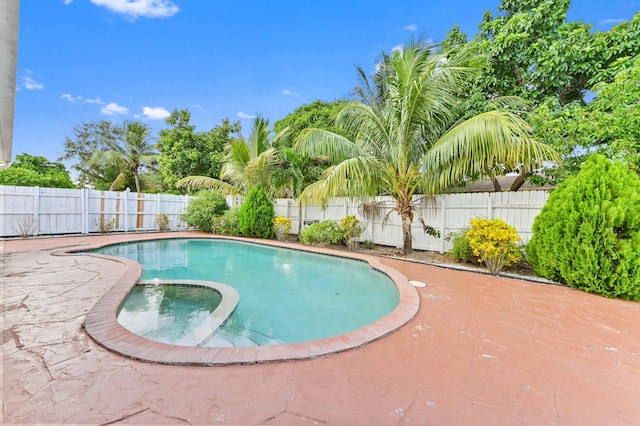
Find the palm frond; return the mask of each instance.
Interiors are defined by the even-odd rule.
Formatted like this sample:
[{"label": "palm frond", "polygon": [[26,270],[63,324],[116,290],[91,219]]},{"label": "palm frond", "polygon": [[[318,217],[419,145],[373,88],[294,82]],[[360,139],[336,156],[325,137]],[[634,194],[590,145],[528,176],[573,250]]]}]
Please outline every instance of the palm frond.
[{"label": "palm frond", "polygon": [[306,187],[298,199],[304,204],[320,204],[324,206],[330,197],[349,197],[355,199],[362,199],[377,195],[384,178],[384,167],[376,157],[356,157],[345,160],[325,170],[320,180]]},{"label": "palm frond", "polygon": [[531,169],[541,166],[545,161],[559,161],[558,154],[549,146],[530,137],[530,128],[521,118],[510,112],[502,110],[494,110],[473,117],[457,125],[444,134],[425,155],[423,169],[428,187],[432,193],[443,191],[455,184],[473,175],[485,175],[498,166],[513,167],[518,164]]},{"label": "palm frond", "polygon": [[192,190],[211,189],[220,191],[225,194],[230,195],[235,195],[244,194],[241,188],[224,181],[210,177],[200,176],[189,176],[179,180],[176,184],[176,188],[188,189]]},{"label": "palm frond", "polygon": [[322,156],[327,157],[330,162],[336,163],[345,159],[367,154],[358,147],[358,146],[348,139],[342,136],[327,130],[321,129],[305,129],[300,134],[295,143],[295,149],[304,155],[315,157]]}]

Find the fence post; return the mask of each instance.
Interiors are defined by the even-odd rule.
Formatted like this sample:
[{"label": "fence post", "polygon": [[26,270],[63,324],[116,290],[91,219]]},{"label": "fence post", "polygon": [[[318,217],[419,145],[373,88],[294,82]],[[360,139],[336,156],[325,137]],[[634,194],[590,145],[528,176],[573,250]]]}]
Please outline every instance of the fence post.
[{"label": "fence post", "polygon": [[488,219],[492,219],[493,217],[493,206],[491,193],[487,193],[488,197],[487,214]]},{"label": "fence post", "polygon": [[128,187],[124,190],[123,196],[124,194],[123,207],[124,213],[123,215],[124,219],[124,223],[123,228],[124,232],[128,232],[128,209],[129,211],[128,205],[128,201],[130,192],[130,188]]},{"label": "fence post", "polygon": [[88,195],[88,191],[85,187],[81,191],[81,209],[82,213],[81,224],[81,233],[88,234],[89,222],[89,210]]},{"label": "fence post", "polygon": [[34,226],[33,235],[35,236],[39,234],[40,228],[39,216],[40,216],[39,212],[40,206],[40,186],[35,186],[34,189],[34,203],[33,216]]},{"label": "fence post", "polygon": [[444,232],[445,234],[446,216],[446,196],[441,196],[440,215],[441,215],[440,238],[440,253],[444,253],[445,245],[445,237]]}]

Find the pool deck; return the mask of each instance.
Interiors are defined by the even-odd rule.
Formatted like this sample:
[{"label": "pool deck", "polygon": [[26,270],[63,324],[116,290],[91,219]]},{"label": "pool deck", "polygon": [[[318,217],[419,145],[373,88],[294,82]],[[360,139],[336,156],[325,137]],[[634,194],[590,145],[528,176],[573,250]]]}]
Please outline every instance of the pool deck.
[{"label": "pool deck", "polygon": [[[129,272],[127,264],[92,256],[59,256],[52,253],[107,242],[120,242],[154,234],[112,234],[104,236],[78,236],[1,241],[2,251],[2,424],[25,424],[228,424],[437,425],[635,425],[640,424],[640,304],[608,299],[559,286],[496,277],[383,258],[378,261],[427,286],[416,289],[421,304],[417,315],[398,330],[365,346],[312,359],[256,364],[203,367],[162,365],[138,361],[113,353],[93,341],[82,328],[87,314],[102,296]],[[195,233],[171,233],[174,237],[202,235]]]}]

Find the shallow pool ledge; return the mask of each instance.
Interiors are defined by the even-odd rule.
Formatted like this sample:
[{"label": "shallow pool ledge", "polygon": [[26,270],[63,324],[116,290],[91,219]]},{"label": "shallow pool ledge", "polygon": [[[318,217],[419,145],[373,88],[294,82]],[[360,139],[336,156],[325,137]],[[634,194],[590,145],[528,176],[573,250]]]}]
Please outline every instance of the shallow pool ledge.
[{"label": "shallow pool ledge", "polygon": [[[126,265],[126,271],[103,296],[87,314],[84,326],[88,335],[98,343],[111,351],[136,360],[172,365],[213,366],[262,363],[314,358],[360,347],[370,343],[391,333],[415,317],[419,308],[419,295],[415,288],[402,273],[381,263],[379,259],[373,256],[275,241],[229,237],[222,237],[202,233],[186,232],[182,233],[140,235],[139,238],[132,239],[131,235],[123,236],[122,242],[192,237],[197,238],[215,238],[241,241],[356,259],[368,262],[370,266],[388,275],[396,285],[399,293],[399,303],[393,311],[377,321],[347,333],[324,339],[298,343],[266,346],[238,347],[212,347],[173,345],[152,341],[131,332],[118,323],[117,316],[118,308],[133,287],[140,279],[142,272],[141,266],[132,260],[97,254],[83,254]],[[121,242],[111,239],[104,244],[81,248],[89,250]],[[192,337],[197,341],[201,336],[197,332]],[[79,250],[77,248],[66,252],[70,254]],[[211,330],[208,323],[203,329]]]}]

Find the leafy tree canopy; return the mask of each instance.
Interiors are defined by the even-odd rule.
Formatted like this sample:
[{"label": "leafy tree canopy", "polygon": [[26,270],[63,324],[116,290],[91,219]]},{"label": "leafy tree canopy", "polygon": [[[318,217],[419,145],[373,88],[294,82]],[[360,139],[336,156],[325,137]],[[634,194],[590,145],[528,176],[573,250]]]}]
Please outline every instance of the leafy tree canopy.
[{"label": "leafy tree canopy", "polygon": [[73,188],[75,187],[64,165],[58,162],[51,162],[44,157],[31,155],[24,153],[17,156],[15,162],[13,162],[9,168],[0,170],[0,184],[4,185],[27,186],[55,187],[56,188]]},{"label": "leafy tree canopy", "polygon": [[147,125],[139,122],[135,122],[125,121],[121,127],[121,139],[110,139],[103,141],[105,145],[104,149],[93,152],[89,162],[89,166],[112,166],[116,167],[119,173],[110,186],[109,190],[114,190],[122,188],[128,174],[133,176],[136,191],[141,192],[142,188],[140,180],[140,175],[143,170],[154,170],[157,163],[157,159],[158,155],[155,151],[155,146],[150,139],[150,130]]},{"label": "leafy tree canopy", "polygon": [[[115,125],[108,120],[83,123],[73,128],[73,137],[67,137],[64,146],[64,155],[57,160],[71,160],[75,163],[70,167],[78,173],[79,187],[92,187],[103,190],[109,189],[112,183],[120,174],[119,168],[113,164],[92,164],[91,160],[94,152],[108,150],[110,146],[117,143],[124,138],[123,128]],[[125,175],[124,187],[135,188],[133,175]]]},{"label": "leafy tree canopy", "polygon": [[566,22],[566,16],[570,0],[503,0],[495,17],[490,10],[486,12],[478,34],[473,41],[487,54],[488,61],[483,74],[478,80],[480,90],[488,96],[518,95],[538,104],[549,96],[557,96],[563,105],[576,100],[584,102],[587,90],[597,82],[610,81],[620,65],[620,60],[640,53],[640,13],[636,14],[632,20],[621,23],[607,32],[592,31],[592,26],[583,22]]},{"label": "leafy tree canopy", "polygon": [[205,176],[219,179],[224,156],[224,148],[242,129],[239,121],[231,123],[228,118],[223,119],[220,124],[205,132],[197,132],[195,126],[190,124],[190,112],[186,109],[180,110],[174,109],[165,122],[172,127],[160,131],[160,139],[157,147],[161,153],[158,160],[160,170],[168,187],[175,188],[178,181],[186,176]]},{"label": "leafy tree canopy", "polygon": [[285,128],[289,128],[289,137],[283,141],[286,146],[291,146],[292,142],[296,140],[302,131],[307,128],[319,128],[331,131],[348,137],[347,131],[337,126],[335,120],[341,109],[348,101],[344,99],[339,99],[334,101],[328,102],[320,100],[316,100],[308,104],[300,106],[291,113],[282,119],[274,123],[274,129],[276,133],[281,133]]}]

